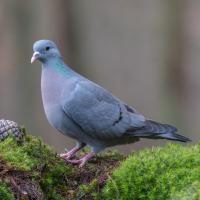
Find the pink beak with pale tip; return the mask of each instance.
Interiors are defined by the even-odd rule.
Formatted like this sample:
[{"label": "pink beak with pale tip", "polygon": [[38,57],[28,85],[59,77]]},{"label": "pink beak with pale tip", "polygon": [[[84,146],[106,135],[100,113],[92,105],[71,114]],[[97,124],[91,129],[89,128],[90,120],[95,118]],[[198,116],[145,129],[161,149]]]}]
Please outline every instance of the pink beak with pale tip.
[{"label": "pink beak with pale tip", "polygon": [[40,53],[38,52],[34,52],[32,57],[31,60],[31,64],[37,60],[38,60],[38,59],[40,55]]}]

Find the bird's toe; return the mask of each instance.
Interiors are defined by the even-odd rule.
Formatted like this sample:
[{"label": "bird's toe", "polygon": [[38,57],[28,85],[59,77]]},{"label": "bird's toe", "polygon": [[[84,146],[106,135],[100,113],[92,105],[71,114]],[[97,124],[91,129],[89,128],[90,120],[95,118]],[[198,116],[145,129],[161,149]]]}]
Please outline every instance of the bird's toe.
[{"label": "bird's toe", "polygon": [[80,159],[76,159],[72,160],[68,159],[69,160],[65,160],[69,163],[74,164],[81,164],[82,160]]}]

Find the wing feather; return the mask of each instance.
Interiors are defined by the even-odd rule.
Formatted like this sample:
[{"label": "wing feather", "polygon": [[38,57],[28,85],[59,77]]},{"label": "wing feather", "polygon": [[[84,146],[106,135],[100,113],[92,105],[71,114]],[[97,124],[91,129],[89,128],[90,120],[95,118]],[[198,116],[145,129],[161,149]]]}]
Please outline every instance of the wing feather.
[{"label": "wing feather", "polygon": [[143,116],[133,112],[128,112],[127,105],[122,102],[113,96],[113,95],[103,88],[89,81],[79,81],[70,93],[69,90],[63,91],[62,95],[62,99],[65,99],[62,103],[62,107],[65,113],[74,121],[78,124],[85,133],[92,137],[104,139],[107,138],[112,138],[119,137],[125,133],[129,128],[134,126],[139,127],[144,125],[144,118]]}]

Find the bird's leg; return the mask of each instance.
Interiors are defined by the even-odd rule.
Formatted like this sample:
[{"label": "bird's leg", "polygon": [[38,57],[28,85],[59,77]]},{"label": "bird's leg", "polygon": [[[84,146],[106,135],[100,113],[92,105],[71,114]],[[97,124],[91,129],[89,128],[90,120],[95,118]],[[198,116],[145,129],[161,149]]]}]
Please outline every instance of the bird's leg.
[{"label": "bird's leg", "polygon": [[59,156],[64,159],[67,160],[71,159],[77,152],[86,146],[86,144],[84,143],[78,143],[76,146],[66,153],[60,154]]},{"label": "bird's leg", "polygon": [[77,164],[80,166],[78,167],[83,167],[87,161],[95,155],[95,152],[91,152],[87,154],[81,158],[80,159],[68,160],[68,162],[73,164]]}]

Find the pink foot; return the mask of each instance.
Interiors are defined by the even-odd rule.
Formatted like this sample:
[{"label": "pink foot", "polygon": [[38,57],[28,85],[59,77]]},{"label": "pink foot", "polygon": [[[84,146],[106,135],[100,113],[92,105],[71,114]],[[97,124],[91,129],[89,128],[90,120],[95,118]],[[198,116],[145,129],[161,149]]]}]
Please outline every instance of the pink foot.
[{"label": "pink foot", "polygon": [[73,157],[74,155],[75,157],[75,154],[85,146],[85,144],[81,144],[73,148],[69,151],[66,153],[59,154],[59,156],[65,160],[67,160],[67,161]]},{"label": "pink foot", "polygon": [[87,161],[95,155],[95,153],[93,152],[91,152],[85,155],[85,156],[80,159],[68,160],[66,161],[72,164],[78,164],[80,168],[84,166]]}]

